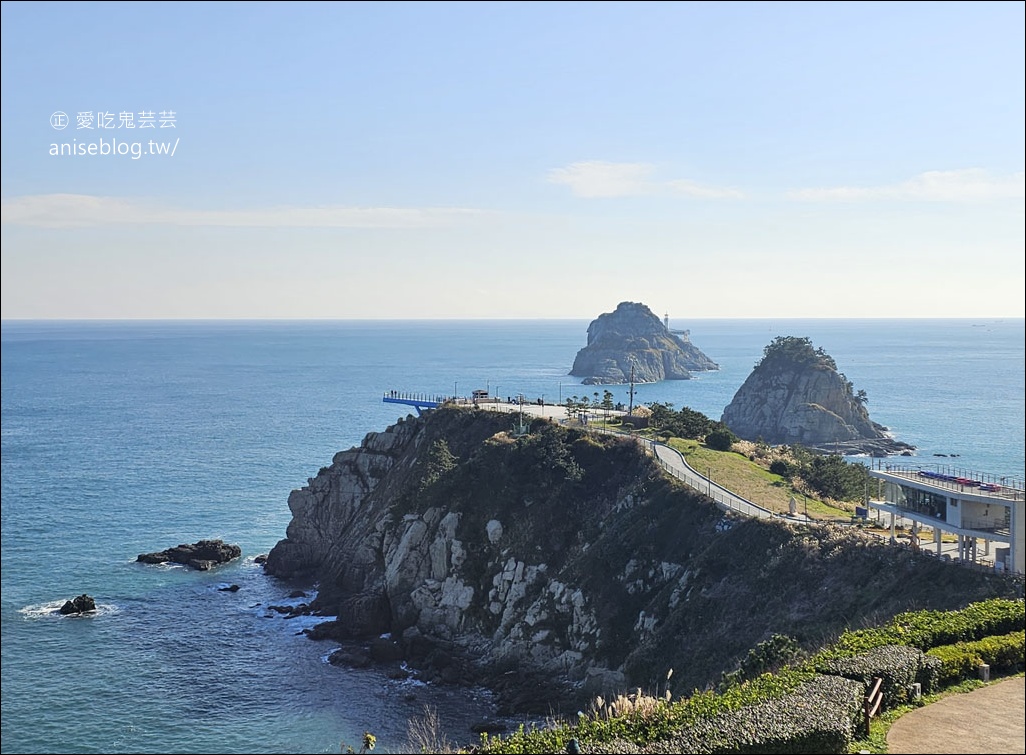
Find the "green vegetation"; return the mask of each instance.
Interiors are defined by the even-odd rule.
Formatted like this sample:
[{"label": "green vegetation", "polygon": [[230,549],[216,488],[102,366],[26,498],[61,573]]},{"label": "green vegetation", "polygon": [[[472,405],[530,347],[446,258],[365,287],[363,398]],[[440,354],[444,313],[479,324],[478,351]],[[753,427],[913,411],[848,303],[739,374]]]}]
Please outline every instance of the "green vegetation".
[{"label": "green vegetation", "polygon": [[986,663],[994,671],[1008,670],[1024,663],[1024,647],[1026,647],[1026,633],[1019,631],[1000,636],[988,636],[972,642],[963,642],[929,649],[928,654],[941,660],[940,683],[947,685],[973,676],[980,665]]},{"label": "green vegetation", "polygon": [[807,510],[811,518],[850,521],[851,511],[807,493],[797,486],[801,482],[797,478],[791,480],[766,468],[750,457],[741,453],[716,451],[696,441],[673,438],[668,444],[683,454],[688,464],[700,473],[709,475],[714,481],[742,497],[772,511],[783,513],[788,512],[791,497],[796,497],[803,513]]},{"label": "green vegetation", "polygon": [[375,735],[368,731],[363,734],[361,742],[362,744],[361,749],[357,750],[343,742],[341,744],[340,751],[349,755],[356,755],[354,754],[364,755],[374,750],[377,739]]},{"label": "green vegetation", "polygon": [[[899,714],[938,698],[936,685],[956,681],[958,692],[980,686],[980,682],[965,680],[977,667],[969,662],[984,656],[995,661],[994,667],[1021,671],[1024,663],[1024,601],[996,599],[975,603],[958,612],[921,611],[902,614],[884,626],[844,634],[839,641],[808,660],[750,678],[744,677],[798,651],[790,638],[777,636],[753,649],[742,665],[748,668],[726,678],[720,692],[697,692],[689,698],[674,700],[668,688],[673,670],[666,676],[665,692],[646,695],[640,690],[608,702],[598,697],[587,713],[579,713],[576,721],[559,721],[543,729],[524,727],[506,738],[483,737],[478,753],[563,753],[571,740],[593,752],[637,752],[639,748],[659,741],[660,751],[742,753],[857,752],[861,749],[886,753],[886,730]],[[861,704],[867,682],[876,675],[885,676],[889,711],[872,725],[869,739],[856,738],[864,722]],[[918,702],[904,698],[910,682],[922,678],[922,665],[933,670],[950,667],[958,671],[935,673],[922,688],[927,696]],[[936,656],[924,655],[920,646],[953,636],[981,636],[973,642],[939,647]],[[914,645],[881,645],[904,632]],[[1016,625],[1019,629],[1000,635],[991,634],[996,628]]]},{"label": "green vegetation", "polygon": [[713,430],[706,435],[706,445],[713,450],[722,451],[729,451],[734,443],[738,440],[736,435],[724,426]]},{"label": "green vegetation", "polygon": [[824,497],[842,501],[860,501],[864,498],[869,480],[868,467],[859,463],[848,463],[839,455],[822,455],[816,454],[799,445],[794,445],[787,448],[791,461],[778,462],[779,471],[771,467],[771,471],[775,471],[789,481],[797,477],[818,494]]},{"label": "green vegetation", "polygon": [[[843,502],[857,502],[864,498],[869,480],[868,470],[863,464],[846,462],[841,456],[817,454],[800,445],[779,447],[768,463],[768,471],[786,482],[778,487],[790,487],[787,499],[793,494]],[[645,434],[669,442],[684,453],[684,449],[674,442],[675,439],[703,441],[707,449],[723,452],[731,451],[740,441],[723,423],[714,421],[703,414],[687,407],[674,411],[673,404],[656,402],[650,405],[649,431]],[[762,505],[760,498],[753,498],[717,478],[718,482],[734,492]],[[752,453],[748,458],[754,463],[760,456]],[[818,359],[817,352],[811,350],[811,344],[806,344],[812,355]],[[841,516],[851,514],[850,510],[841,509]],[[687,446],[692,456],[694,446]],[[692,464],[700,472],[703,467]],[[758,444],[745,443],[746,447]],[[771,500],[780,497],[770,495]],[[803,342],[808,339],[793,339]]]},{"label": "green vegetation", "polygon": [[[851,527],[796,527],[782,522],[738,518],[717,509],[705,497],[663,474],[633,440],[534,420],[527,434],[509,433],[508,420],[488,412],[440,410],[429,426],[420,461],[396,487],[405,514],[436,509],[460,514],[457,536],[467,547],[459,575],[479,595],[487,595],[511,555],[548,567],[546,573],[602,606],[588,660],[618,670],[644,688],[609,701],[597,700],[580,715],[543,730],[526,729],[502,739],[484,739],[484,752],[562,752],[573,738],[587,751],[629,752],[654,741],[667,751],[693,751],[713,740],[718,752],[845,752],[853,738],[866,673],[881,672],[891,677],[889,705],[901,704],[902,680],[925,680],[924,690],[941,682],[945,660],[925,651],[941,646],[1009,635],[1023,630],[1022,601],[989,600],[956,612],[926,611],[899,614],[883,627],[839,633],[845,626],[865,626],[871,616],[891,616],[909,605],[951,607],[975,597],[1010,594],[1009,582],[889,548]],[[772,494],[775,510],[786,510],[796,488],[751,459],[763,450],[738,444],[746,453],[715,451],[695,439],[670,442],[684,452],[692,466],[761,505]],[[966,668],[963,656],[1014,658],[1015,636],[962,650],[951,665]],[[499,617],[477,603],[466,612],[468,623],[487,637],[499,631]],[[533,629],[563,635],[571,625],[551,606]],[[481,534],[493,517],[508,525],[500,543],[483,541]],[[846,511],[809,499],[809,512],[848,518]],[[641,612],[659,619],[652,629],[638,630]],[[686,698],[674,697],[670,681],[678,691],[695,691]],[[678,668],[677,679],[666,674],[667,665]],[[708,689],[719,678],[718,692]]]},{"label": "green vegetation", "polygon": [[768,345],[764,349],[764,356],[755,366],[757,367],[766,361],[786,360],[799,365],[819,365],[836,371],[836,362],[821,348],[814,348],[811,341],[808,337],[778,336]]},{"label": "green vegetation", "polygon": [[921,611],[901,613],[885,624],[874,628],[846,631],[831,648],[820,653],[819,659],[850,657],[884,645],[906,645],[924,651],[944,645],[977,640],[990,636],[1003,635],[1022,629],[1024,624],[1023,602],[1004,599],[992,599],[974,603],[960,611]]},{"label": "green vegetation", "polygon": [[715,430],[720,429],[730,431],[720,422],[714,421],[698,411],[685,407],[675,411],[672,403],[662,403],[656,402],[648,405],[652,413],[649,419],[649,426],[654,434],[666,437],[676,437],[690,439],[701,439]]},{"label": "green vegetation", "polygon": [[452,453],[446,440],[442,438],[435,441],[431,446],[427,455],[424,472],[419,486],[422,491],[436,483],[444,476],[456,468],[459,460]]},{"label": "green vegetation", "polygon": [[577,721],[560,723],[543,729],[522,727],[511,736],[500,738],[483,737],[479,753],[550,753],[565,752],[567,743],[572,739],[591,745],[600,743],[625,742],[638,746],[668,738],[701,721],[763,702],[781,698],[797,689],[812,678],[812,674],[790,671],[775,675],[765,675],[755,680],[735,686],[721,694],[710,692],[697,693],[688,698],[674,701],[670,692],[648,696],[640,690],[605,701],[602,697],[596,698],[588,713],[580,712]]}]

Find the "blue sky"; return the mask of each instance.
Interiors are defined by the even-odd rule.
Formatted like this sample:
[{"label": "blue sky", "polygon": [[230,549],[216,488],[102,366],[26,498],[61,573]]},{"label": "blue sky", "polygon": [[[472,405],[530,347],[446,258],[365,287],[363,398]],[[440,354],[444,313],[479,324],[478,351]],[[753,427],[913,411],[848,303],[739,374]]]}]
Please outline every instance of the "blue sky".
[{"label": "blue sky", "polygon": [[[2,204],[2,318],[591,318],[627,299],[675,317],[1022,317],[1024,312],[1024,3],[58,3],[3,2],[0,184]],[[174,113],[160,128],[141,129],[146,114]],[[99,154],[102,147],[116,138],[128,154]],[[50,127],[55,111],[69,115],[65,130]],[[64,144],[98,153],[53,155]],[[175,153],[132,155],[152,144]],[[102,112],[115,128],[96,127]]]}]

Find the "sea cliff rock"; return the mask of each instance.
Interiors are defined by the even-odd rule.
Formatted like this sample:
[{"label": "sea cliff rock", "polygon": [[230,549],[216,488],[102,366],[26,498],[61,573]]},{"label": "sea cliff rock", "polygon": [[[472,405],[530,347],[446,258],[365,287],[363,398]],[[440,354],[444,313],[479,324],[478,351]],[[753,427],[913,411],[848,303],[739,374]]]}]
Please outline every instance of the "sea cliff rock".
[{"label": "sea cliff rock", "polygon": [[864,391],[855,392],[852,384],[838,371],[834,360],[821,349],[815,349],[808,338],[778,337],[765,349],[764,356],[724,410],[721,420],[740,438],[772,444],[799,444],[814,449],[844,454],[886,455],[913,449],[910,445],[896,441],[887,435],[885,427],[871,421],[866,406],[867,398]]},{"label": "sea cliff rock", "polygon": [[589,325],[587,345],[577,353],[570,375],[584,378],[583,384],[621,384],[629,382],[633,364],[635,382],[645,383],[669,380],[690,379],[692,371],[716,370],[719,366],[691,343],[687,332],[675,335],[645,304],[622,301],[613,313],[603,313]]},{"label": "sea cliff rock", "polygon": [[388,636],[387,659],[402,655],[427,679],[486,684],[498,689],[511,708],[547,713],[634,685],[653,687],[673,667],[675,683],[688,690],[712,684],[754,646],[776,632],[810,641],[840,631],[857,616],[886,616],[911,606],[941,608],[1000,593],[1005,587],[983,575],[895,549],[858,532],[826,527],[808,528],[799,536],[783,521],[742,520],[665,475],[633,441],[535,420],[526,435],[514,436],[508,416],[479,409],[443,407],[366,437],[361,446],[341,453],[288,500],[293,516],[284,539],[272,549],[264,566],[269,574],[288,579],[304,577],[320,586],[311,610],[334,619],[315,628],[309,635],[349,643]]},{"label": "sea cliff rock", "polygon": [[221,564],[226,563],[241,556],[241,548],[237,545],[224,543],[221,539],[215,540],[201,540],[191,544],[183,544],[158,552],[140,554],[137,558],[138,562],[149,564],[157,564],[169,562],[183,564],[198,570],[205,571]]}]

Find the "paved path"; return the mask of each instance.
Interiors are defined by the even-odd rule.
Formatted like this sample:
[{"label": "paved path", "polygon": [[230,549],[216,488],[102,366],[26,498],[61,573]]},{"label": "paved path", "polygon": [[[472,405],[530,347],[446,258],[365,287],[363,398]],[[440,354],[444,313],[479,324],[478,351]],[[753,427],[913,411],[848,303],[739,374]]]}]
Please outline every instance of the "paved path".
[{"label": "paved path", "polygon": [[1017,677],[963,694],[956,694],[906,714],[894,722],[887,735],[888,752],[896,754],[973,753],[1005,754],[1006,753],[1026,753],[1026,677]]}]

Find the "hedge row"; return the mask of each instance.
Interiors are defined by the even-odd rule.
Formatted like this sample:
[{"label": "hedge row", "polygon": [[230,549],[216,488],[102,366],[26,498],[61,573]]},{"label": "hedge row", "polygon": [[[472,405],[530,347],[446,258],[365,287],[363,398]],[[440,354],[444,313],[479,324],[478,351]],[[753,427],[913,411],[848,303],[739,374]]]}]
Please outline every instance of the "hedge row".
[{"label": "hedge row", "polygon": [[765,674],[755,679],[733,687],[722,693],[702,692],[685,699],[673,701],[658,700],[651,709],[639,714],[630,713],[610,718],[599,716],[582,716],[575,722],[544,729],[520,730],[507,737],[485,740],[477,752],[512,754],[527,753],[563,752],[568,741],[572,738],[588,743],[588,752],[601,748],[603,743],[621,748],[609,751],[623,751],[624,743],[630,742],[637,746],[664,739],[699,722],[789,695],[813,677],[813,673],[783,670],[775,674]]},{"label": "hedge row", "polygon": [[863,686],[858,682],[835,676],[816,676],[788,695],[697,722],[667,739],[650,744],[639,751],[646,753],[846,753],[853,738],[855,728],[862,717]]},{"label": "hedge row", "polygon": [[864,723],[862,700],[874,677],[881,677],[885,708],[906,702],[912,684],[919,683],[924,694],[936,691],[940,686],[973,674],[981,660],[997,670],[1023,665],[1026,619],[1023,600],[994,599],[975,604],[954,612],[923,611],[900,614],[884,627],[845,633],[835,645],[817,654],[800,668],[787,669],[730,687],[720,694],[698,693],[689,699],[660,703],[643,716],[581,717],[577,722],[543,730],[520,731],[507,738],[486,740],[478,752],[507,753],[563,752],[571,739],[577,739],[583,753],[845,753],[856,729]]},{"label": "hedge row", "polygon": [[905,645],[926,651],[939,646],[976,640],[1026,629],[1026,611],[1023,600],[992,599],[972,604],[960,611],[918,611],[899,614],[890,622],[882,627],[845,632],[833,646],[817,654],[813,663],[833,658],[850,657],[884,645]]},{"label": "hedge row", "polygon": [[889,708],[906,702],[911,685],[919,683],[924,694],[937,690],[941,664],[934,658],[915,648],[898,645],[890,645],[876,648],[857,656],[825,660],[817,664],[816,669],[818,673],[835,675],[860,682],[864,689],[869,688],[874,678],[879,676],[882,680],[883,706]]},{"label": "hedge row", "polygon": [[939,682],[944,685],[952,684],[976,675],[978,666],[983,662],[995,670],[1013,669],[1026,663],[1026,631],[1019,631],[1000,636],[988,637],[972,642],[963,642],[937,647],[929,650],[927,655],[940,661]]}]

